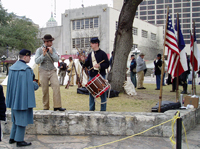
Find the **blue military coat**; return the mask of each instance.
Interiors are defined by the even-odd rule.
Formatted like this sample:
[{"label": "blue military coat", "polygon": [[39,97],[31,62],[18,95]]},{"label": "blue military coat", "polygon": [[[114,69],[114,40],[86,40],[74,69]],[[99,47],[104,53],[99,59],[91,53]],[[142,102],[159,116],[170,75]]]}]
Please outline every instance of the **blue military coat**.
[{"label": "blue military coat", "polygon": [[28,124],[32,124],[33,122],[33,108],[36,107],[35,99],[35,95],[34,91],[38,89],[38,85],[37,83],[33,81],[33,74],[34,76],[32,69],[25,63],[21,61],[17,61],[16,63],[12,65],[9,69],[6,98],[6,104],[7,108],[11,108],[12,112],[12,119],[13,121],[16,125],[25,126]]}]

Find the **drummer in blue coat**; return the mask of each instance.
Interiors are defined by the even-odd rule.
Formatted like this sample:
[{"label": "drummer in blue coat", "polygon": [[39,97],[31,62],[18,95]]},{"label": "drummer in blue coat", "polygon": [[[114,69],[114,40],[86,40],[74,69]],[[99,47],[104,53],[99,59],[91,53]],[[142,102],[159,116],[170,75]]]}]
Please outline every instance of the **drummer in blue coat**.
[{"label": "drummer in blue coat", "polygon": [[18,147],[31,145],[32,144],[24,141],[25,129],[28,124],[33,124],[33,108],[36,107],[35,99],[35,95],[34,91],[38,89],[38,84],[34,81],[34,75],[33,70],[25,63],[29,63],[31,58],[31,51],[24,49],[22,49],[19,53],[19,60],[9,68],[8,80],[7,85],[6,104],[7,108],[11,108],[11,113],[12,123],[13,121],[10,137],[9,143],[11,144],[17,142],[16,145]]}]

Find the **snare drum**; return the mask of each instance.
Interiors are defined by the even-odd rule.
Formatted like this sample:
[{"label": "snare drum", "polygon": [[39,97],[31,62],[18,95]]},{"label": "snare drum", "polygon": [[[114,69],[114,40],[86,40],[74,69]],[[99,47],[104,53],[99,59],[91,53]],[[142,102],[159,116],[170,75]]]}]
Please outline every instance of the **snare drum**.
[{"label": "snare drum", "polygon": [[99,74],[97,74],[94,78],[89,81],[85,86],[87,90],[91,93],[94,98],[98,98],[99,97],[104,93],[110,88],[110,84]]}]

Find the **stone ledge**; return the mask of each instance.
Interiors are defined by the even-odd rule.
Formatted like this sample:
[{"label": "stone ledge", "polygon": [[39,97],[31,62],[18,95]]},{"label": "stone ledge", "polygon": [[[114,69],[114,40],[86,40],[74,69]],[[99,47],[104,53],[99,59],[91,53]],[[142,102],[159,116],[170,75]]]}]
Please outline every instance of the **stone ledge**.
[{"label": "stone ledge", "polygon": [[[26,134],[32,134],[37,135],[35,134],[62,135],[133,135],[159,124],[173,118],[174,115],[177,110],[170,110],[163,113],[156,113],[134,112],[136,113],[128,112],[92,112],[88,111],[84,112],[78,111],[72,111],[58,112],[42,110],[37,110],[39,111],[34,111],[34,124],[28,125],[26,129]],[[179,110],[184,124],[187,131],[195,127],[197,123],[200,123],[200,109],[184,110]],[[172,133],[171,130],[171,122],[170,122],[163,125],[148,131],[140,135],[145,136],[170,137]],[[11,117],[11,111],[7,111],[6,116],[7,114],[7,121],[2,123],[2,129],[4,133],[9,134],[11,129],[12,124]]]}]

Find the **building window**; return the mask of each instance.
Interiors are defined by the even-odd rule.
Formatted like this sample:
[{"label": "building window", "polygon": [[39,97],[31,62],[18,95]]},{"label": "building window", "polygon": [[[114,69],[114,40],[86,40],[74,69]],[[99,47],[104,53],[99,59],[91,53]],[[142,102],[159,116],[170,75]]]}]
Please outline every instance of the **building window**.
[{"label": "building window", "polygon": [[73,38],[72,41],[72,48],[86,48],[90,47],[90,39],[94,37],[84,37],[82,38]]},{"label": "building window", "polygon": [[140,7],[140,10],[147,10],[146,7],[147,6],[144,6]]},{"label": "building window", "polygon": [[85,47],[84,44],[84,38],[81,38],[80,43],[81,43],[80,46],[81,48]]},{"label": "building window", "polygon": [[156,34],[152,33],[151,34],[151,38],[152,40],[156,40]]},{"label": "building window", "polygon": [[157,7],[156,5],[157,9],[163,9],[165,7],[162,5],[157,5]]},{"label": "building window", "polygon": [[76,28],[77,30],[80,29],[80,20],[76,20]]},{"label": "building window", "polygon": [[163,14],[164,12],[164,10],[157,10],[157,14]]},{"label": "building window", "polygon": [[148,21],[148,23],[153,24],[155,25],[155,21],[154,20],[152,21]]},{"label": "building window", "polygon": [[83,29],[94,28],[98,28],[99,25],[97,24],[99,24],[98,17],[94,18],[84,19],[81,19],[72,21],[72,29],[74,30],[77,29],[75,30]]},{"label": "building window", "polygon": [[164,24],[164,20],[157,20],[157,24]]},{"label": "building window", "polygon": [[142,11],[141,10],[140,15],[146,15],[146,11]]},{"label": "building window", "polygon": [[164,19],[164,15],[157,15],[157,19]]},{"label": "building window", "polygon": [[134,50],[139,47],[138,46],[137,44],[133,44],[132,50]]},{"label": "building window", "polygon": [[85,38],[85,47],[90,47],[90,42],[89,38]]},{"label": "building window", "polygon": [[80,48],[80,38],[79,38],[75,39],[75,41],[76,45],[74,45],[78,48]]},{"label": "building window", "polygon": [[192,17],[200,17],[200,13],[194,13],[193,12]]},{"label": "building window", "polygon": [[183,7],[190,7],[190,3],[188,1],[187,3],[183,3]]},{"label": "building window", "polygon": [[86,29],[89,28],[89,19],[85,19],[85,27]]},{"label": "building window", "polygon": [[94,18],[94,28],[98,28],[98,18]]},{"label": "building window", "polygon": [[173,7],[177,8],[181,7],[181,3],[178,3],[173,5],[175,6]]},{"label": "building window", "polygon": [[157,4],[161,4],[164,3],[164,0],[157,0]]},{"label": "building window", "polygon": [[148,31],[142,30],[142,37],[147,38],[148,38]]},{"label": "building window", "polygon": [[118,21],[116,21],[116,22],[115,26],[117,31],[118,28]]},{"label": "building window", "polygon": [[91,18],[90,21],[90,28],[93,28],[93,18]]},{"label": "building window", "polygon": [[[153,0],[154,1],[149,0],[148,3],[149,4],[155,4],[155,1]],[[159,0],[161,1],[163,0]]]},{"label": "building window", "polygon": [[140,17],[141,20],[146,20],[147,17],[145,16]]},{"label": "building window", "polygon": [[148,5],[148,10],[153,9],[155,9],[155,6],[153,5],[149,6]]},{"label": "building window", "polygon": [[72,45],[74,49],[75,47],[75,39],[72,39]]},{"label": "building window", "polygon": [[148,11],[148,13],[149,15],[154,14],[155,14],[155,11]]},{"label": "building window", "polygon": [[75,29],[75,21],[72,21],[73,29],[74,31]]},{"label": "building window", "polygon": [[148,16],[148,20],[154,20],[155,18],[155,16]]},{"label": "building window", "polygon": [[132,29],[133,35],[138,35],[138,28],[134,27]]},{"label": "building window", "polygon": [[81,22],[81,29],[84,29],[84,19],[82,19]]},{"label": "building window", "polygon": [[172,3],[172,0],[165,0],[165,3]]},{"label": "building window", "polygon": [[190,17],[190,13],[185,13],[187,14],[183,14],[183,18],[188,17]]}]

